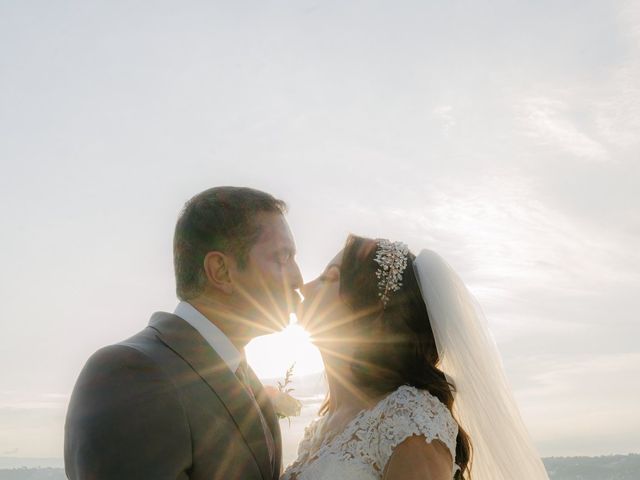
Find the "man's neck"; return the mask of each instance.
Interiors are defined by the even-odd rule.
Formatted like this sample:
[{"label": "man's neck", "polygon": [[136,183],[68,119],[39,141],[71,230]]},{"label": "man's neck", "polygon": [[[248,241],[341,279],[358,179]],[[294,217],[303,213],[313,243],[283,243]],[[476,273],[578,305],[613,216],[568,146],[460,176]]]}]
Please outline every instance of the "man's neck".
[{"label": "man's neck", "polygon": [[189,303],[214,325],[222,331],[236,348],[243,353],[247,344],[256,336],[250,327],[250,323],[245,316],[238,312],[234,312],[229,306],[208,298],[189,299]]}]

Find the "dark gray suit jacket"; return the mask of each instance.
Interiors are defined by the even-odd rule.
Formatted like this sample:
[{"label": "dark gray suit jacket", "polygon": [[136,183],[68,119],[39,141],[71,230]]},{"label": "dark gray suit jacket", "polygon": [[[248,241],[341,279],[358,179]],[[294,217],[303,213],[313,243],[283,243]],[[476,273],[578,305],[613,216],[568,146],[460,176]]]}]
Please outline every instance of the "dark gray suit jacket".
[{"label": "dark gray suit jacket", "polygon": [[[171,314],[160,312],[153,315],[147,328],[124,342],[100,349],[89,359],[76,383],[67,412],[64,450],[66,475],[73,480],[111,479],[196,480],[278,480],[281,467],[281,444],[279,424],[272,406],[255,374],[250,371],[250,380],[255,399],[200,334],[181,318]],[[270,460],[266,435],[271,435],[276,451]],[[264,416],[269,431],[265,432],[259,414]]]}]

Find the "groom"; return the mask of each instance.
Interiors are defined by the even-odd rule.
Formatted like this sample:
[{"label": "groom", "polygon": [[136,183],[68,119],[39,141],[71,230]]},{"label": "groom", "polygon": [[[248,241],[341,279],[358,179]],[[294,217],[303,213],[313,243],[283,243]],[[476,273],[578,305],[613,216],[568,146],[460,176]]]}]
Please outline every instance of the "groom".
[{"label": "groom", "polygon": [[301,286],[302,278],[296,262],[294,241],[284,216],[285,204],[266,193],[248,188],[215,187],[198,194],[187,203],[177,222],[174,239],[174,260],[177,294],[181,301],[173,313],[156,312],[151,318],[148,327],[127,340],[101,349],[89,359],[78,379],[69,404],[65,428],[65,468],[68,479],[171,480],[177,479],[208,480],[278,480],[281,467],[281,444],[278,420],[260,382],[246,362],[243,348],[253,337],[281,330],[299,300],[295,289]]}]

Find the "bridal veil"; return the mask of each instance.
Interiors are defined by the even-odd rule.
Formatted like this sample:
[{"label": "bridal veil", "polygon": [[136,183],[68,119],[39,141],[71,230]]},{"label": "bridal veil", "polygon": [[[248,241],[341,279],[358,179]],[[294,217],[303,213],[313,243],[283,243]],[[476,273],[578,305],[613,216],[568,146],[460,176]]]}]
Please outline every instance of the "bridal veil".
[{"label": "bridal veil", "polygon": [[470,436],[473,448],[471,470],[472,480],[549,480],[544,466],[529,436],[507,381],[500,355],[479,304],[452,268],[435,251],[423,250],[415,259],[414,268],[427,309],[441,362],[439,366],[456,388],[453,412],[463,428]]}]

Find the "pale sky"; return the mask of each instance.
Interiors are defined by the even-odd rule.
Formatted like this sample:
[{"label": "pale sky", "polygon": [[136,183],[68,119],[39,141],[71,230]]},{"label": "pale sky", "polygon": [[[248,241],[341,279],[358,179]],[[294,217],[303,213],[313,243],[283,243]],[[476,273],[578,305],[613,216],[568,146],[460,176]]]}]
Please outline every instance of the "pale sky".
[{"label": "pale sky", "polygon": [[[638,313],[640,306],[640,3],[631,1],[545,1],[529,2],[319,1],[315,0],[211,2],[0,1],[0,212],[2,216],[0,294],[0,456],[61,457],[64,414],[69,395],[84,361],[99,347],[122,340],[145,327],[151,312],[175,308],[171,247],[174,224],[181,206],[193,194],[214,185],[245,185],[265,190],[290,203],[289,221],[299,247],[298,263],[309,281],[340,248],[348,233],[406,241],[413,250],[434,249],[452,264],[484,307],[526,422],[542,456],[640,452],[640,357]],[[284,429],[287,442],[294,444],[300,429]]]}]

